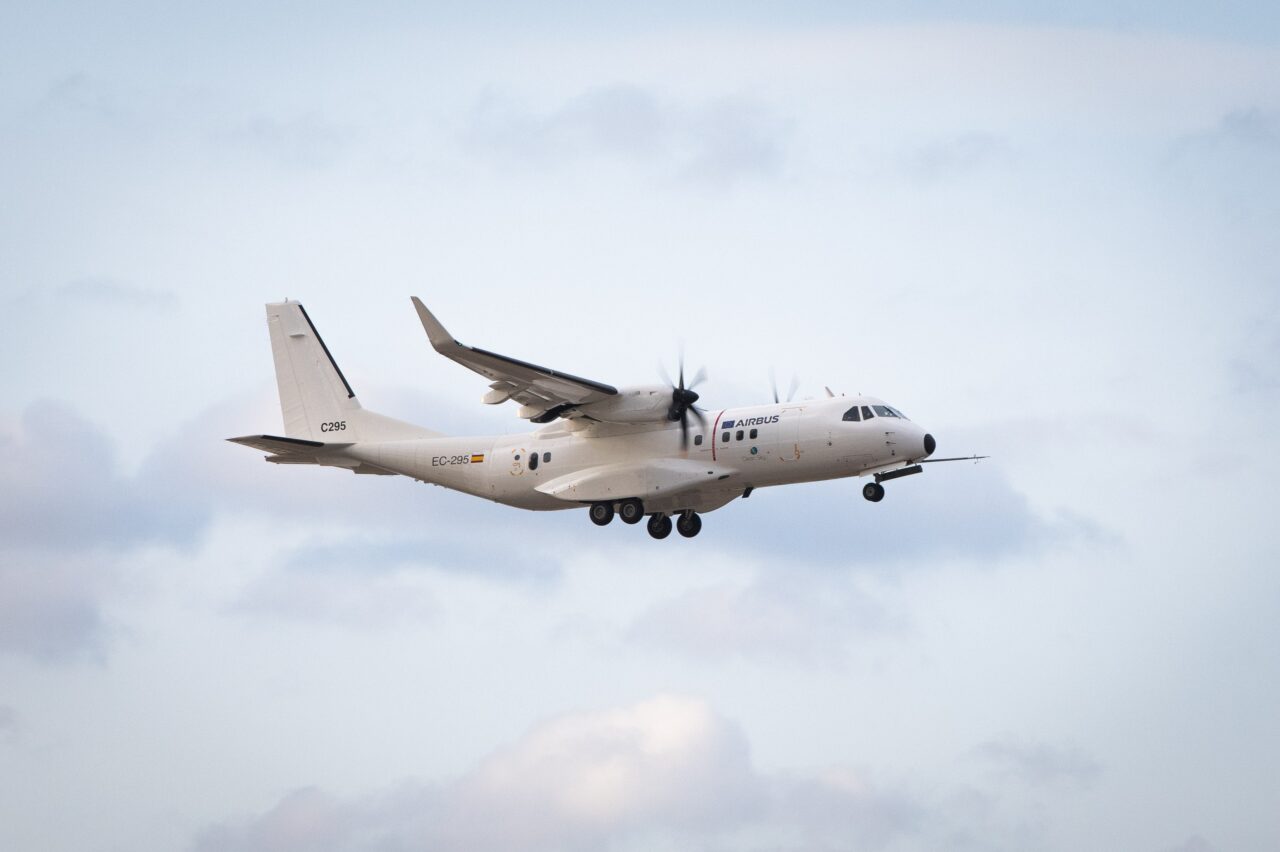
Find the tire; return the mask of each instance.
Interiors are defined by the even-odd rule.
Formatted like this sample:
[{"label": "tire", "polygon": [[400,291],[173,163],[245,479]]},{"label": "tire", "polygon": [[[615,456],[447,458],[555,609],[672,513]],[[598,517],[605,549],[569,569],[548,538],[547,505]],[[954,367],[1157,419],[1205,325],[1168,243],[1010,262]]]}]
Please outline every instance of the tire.
[{"label": "tire", "polygon": [[866,484],[863,488],[862,492],[865,499],[871,502],[880,502],[885,495],[885,490],[881,484],[874,482]]},{"label": "tire", "polygon": [[613,518],[615,513],[611,503],[603,502],[599,502],[591,505],[589,509],[589,515],[593,523],[599,526],[604,526],[609,524]]},{"label": "tire", "polygon": [[618,514],[625,523],[632,524],[638,523],[644,516],[644,510],[642,502],[638,499],[634,498],[620,502]]},{"label": "tire", "polygon": [[676,530],[684,537],[691,538],[697,535],[700,531],[702,527],[702,522],[699,515],[694,512],[687,512],[681,514],[676,523]]},{"label": "tire", "polygon": [[664,539],[670,535],[673,525],[671,519],[667,515],[656,514],[651,516],[647,526],[650,536],[656,539]]}]

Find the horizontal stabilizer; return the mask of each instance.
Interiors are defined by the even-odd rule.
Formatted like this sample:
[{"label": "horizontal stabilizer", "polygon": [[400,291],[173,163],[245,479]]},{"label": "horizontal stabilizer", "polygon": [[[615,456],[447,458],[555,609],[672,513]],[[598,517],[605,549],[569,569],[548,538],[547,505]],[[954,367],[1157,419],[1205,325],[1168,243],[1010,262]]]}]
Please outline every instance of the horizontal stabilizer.
[{"label": "horizontal stabilizer", "polygon": [[238,437],[227,439],[231,442],[254,448],[274,455],[313,458],[326,452],[347,448],[350,443],[327,444],[322,442],[296,438],[266,435]]}]

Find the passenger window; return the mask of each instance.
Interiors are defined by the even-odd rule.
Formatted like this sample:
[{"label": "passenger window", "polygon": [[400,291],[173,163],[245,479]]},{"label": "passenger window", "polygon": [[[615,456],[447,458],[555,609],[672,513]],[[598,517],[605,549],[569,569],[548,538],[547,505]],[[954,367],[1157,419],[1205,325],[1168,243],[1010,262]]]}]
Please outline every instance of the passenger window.
[{"label": "passenger window", "polygon": [[843,414],[843,421],[859,422],[861,418],[858,406],[854,406]]},{"label": "passenger window", "polygon": [[874,417],[870,407],[863,405],[861,408],[862,415],[864,420],[868,420]]},{"label": "passenger window", "polygon": [[694,437],[694,442],[695,446],[701,446],[703,442],[703,435],[699,434]]},{"label": "passenger window", "polygon": [[528,466],[530,470],[536,470],[539,465],[539,455],[535,452],[530,455]]},{"label": "passenger window", "polygon": [[546,463],[550,462],[551,458],[550,452],[544,452],[542,458],[542,462]]},{"label": "passenger window", "polygon": [[756,439],[759,431],[755,428],[750,429],[749,437],[752,439]]},{"label": "passenger window", "polygon": [[730,432],[726,431],[722,435],[722,442],[728,442],[730,439]]},{"label": "passenger window", "polygon": [[736,440],[739,441],[743,440],[744,436],[743,430],[738,430],[736,433]]}]

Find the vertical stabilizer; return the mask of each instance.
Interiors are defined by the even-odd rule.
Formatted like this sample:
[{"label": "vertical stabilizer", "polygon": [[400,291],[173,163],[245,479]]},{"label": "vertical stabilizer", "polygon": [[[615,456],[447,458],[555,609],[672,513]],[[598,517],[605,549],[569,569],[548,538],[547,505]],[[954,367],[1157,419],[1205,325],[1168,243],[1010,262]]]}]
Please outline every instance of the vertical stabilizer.
[{"label": "vertical stabilizer", "polygon": [[286,437],[329,443],[353,443],[361,441],[384,441],[438,436],[438,433],[362,409],[353,391],[301,303],[287,301],[265,305],[285,433]]},{"label": "vertical stabilizer", "polygon": [[[266,305],[266,311],[285,432],[290,437],[322,441],[353,440],[353,436],[341,434],[350,429],[351,415],[361,409],[350,386],[300,303],[287,301]],[[339,426],[345,421],[349,421],[346,428]]]}]

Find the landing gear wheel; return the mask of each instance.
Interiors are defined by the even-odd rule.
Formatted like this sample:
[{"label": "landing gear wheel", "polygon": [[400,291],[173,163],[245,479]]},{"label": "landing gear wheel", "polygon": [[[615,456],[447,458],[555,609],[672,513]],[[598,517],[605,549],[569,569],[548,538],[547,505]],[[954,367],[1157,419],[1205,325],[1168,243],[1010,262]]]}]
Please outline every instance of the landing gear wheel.
[{"label": "landing gear wheel", "polygon": [[640,521],[644,515],[643,503],[638,499],[632,498],[621,502],[619,506],[618,514],[625,523],[634,524]]},{"label": "landing gear wheel", "polygon": [[880,502],[885,495],[885,490],[882,485],[876,482],[866,483],[862,490],[863,495],[866,500],[873,502]]},{"label": "landing gear wheel", "polygon": [[650,517],[647,527],[649,534],[656,539],[664,539],[671,533],[673,525],[671,520],[668,516],[661,514],[655,514]]},{"label": "landing gear wheel", "polygon": [[676,529],[683,536],[687,538],[691,538],[697,535],[703,526],[699,515],[692,511],[687,511],[682,513],[676,523]]},{"label": "landing gear wheel", "polygon": [[589,512],[592,522],[599,526],[604,526],[609,524],[613,518],[615,513],[611,503],[603,502],[599,502],[591,505]]}]

